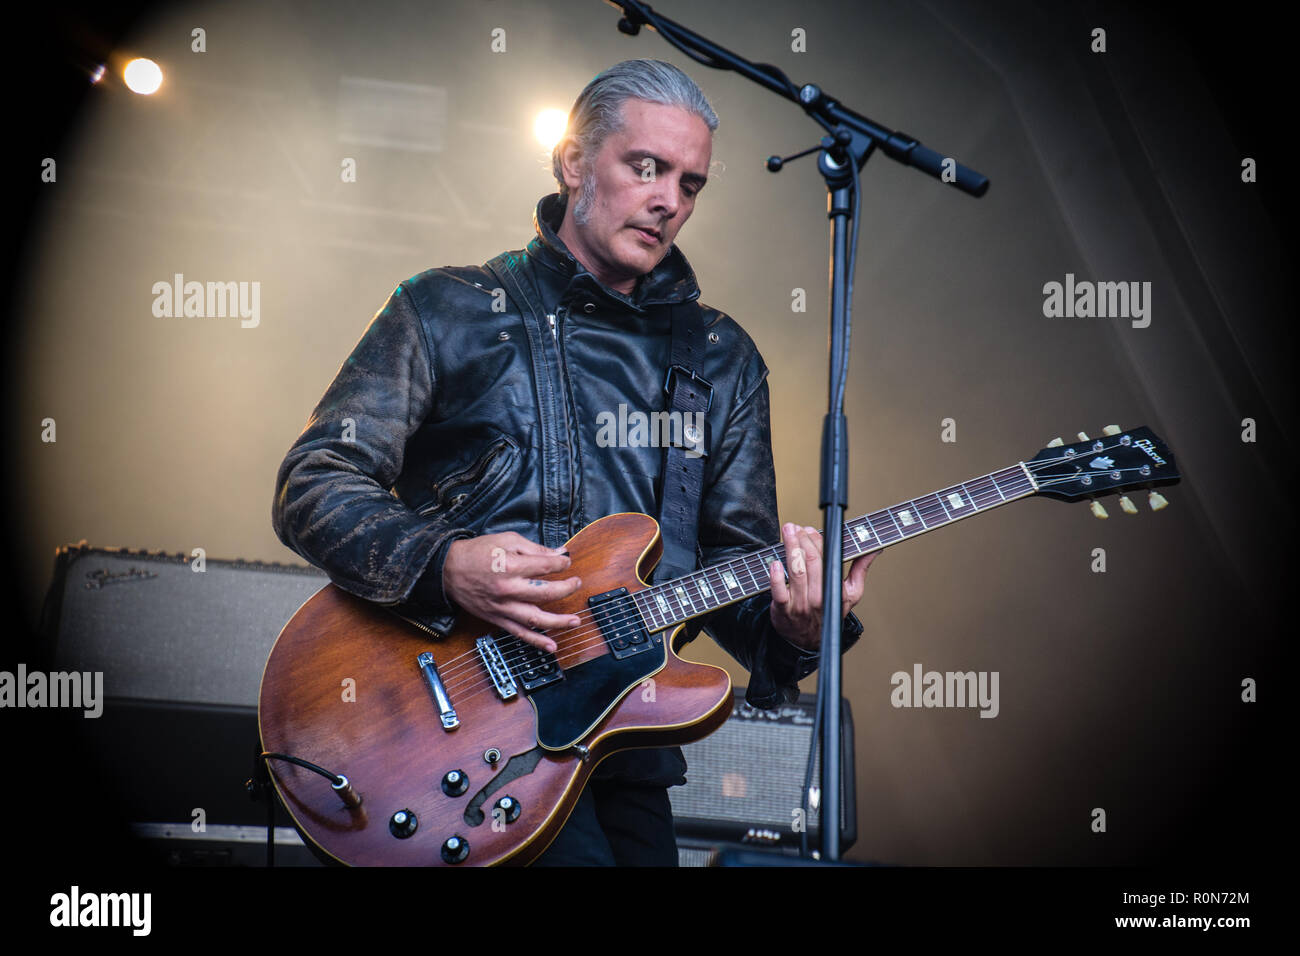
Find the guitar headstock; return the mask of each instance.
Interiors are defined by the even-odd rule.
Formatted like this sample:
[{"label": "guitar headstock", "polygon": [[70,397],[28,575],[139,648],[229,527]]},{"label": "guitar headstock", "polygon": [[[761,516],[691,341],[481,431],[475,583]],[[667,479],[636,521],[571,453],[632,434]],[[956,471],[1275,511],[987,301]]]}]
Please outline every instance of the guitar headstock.
[{"label": "guitar headstock", "polygon": [[[1090,439],[1080,431],[1078,442],[1068,445],[1056,438],[1025,464],[1037,484],[1037,493],[1067,501],[1098,498],[1102,495],[1139,489],[1150,489],[1149,502],[1152,510],[1160,510],[1168,503],[1154,488],[1180,481],[1173,455],[1166,444],[1146,426],[1124,431],[1113,424],[1103,428],[1103,438]],[[1138,510],[1125,494],[1120,500],[1122,511],[1132,514]],[[1100,502],[1093,500],[1092,510],[1097,517],[1104,518],[1108,515]]]}]

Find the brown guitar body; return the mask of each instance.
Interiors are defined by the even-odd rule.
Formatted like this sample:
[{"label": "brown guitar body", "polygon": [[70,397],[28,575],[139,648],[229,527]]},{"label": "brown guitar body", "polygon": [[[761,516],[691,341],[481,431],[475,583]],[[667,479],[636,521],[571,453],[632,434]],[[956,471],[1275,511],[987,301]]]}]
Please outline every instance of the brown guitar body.
[{"label": "brown guitar body", "polygon": [[[647,588],[643,580],[658,562],[662,548],[657,521],[645,514],[623,513],[596,520],[570,539],[571,567],[556,578],[582,577],[582,590],[547,609],[582,617],[582,627],[549,635],[558,645],[553,658],[464,614],[457,630],[444,640],[330,584],[303,605],[279,636],[266,665],[258,704],[263,749],[303,759],[349,779],[363,803],[348,810],[325,777],[286,761],[268,760],[276,788],[304,837],[327,856],[347,864],[478,865],[533,862],[555,838],[598,762],[619,750],[679,744],[706,736],[724,723],[731,709],[731,681],[724,669],[682,661],[675,653],[682,622],[766,590],[769,562],[786,558],[779,544]],[[1168,504],[1153,488],[1179,482],[1172,451],[1146,426],[1126,431],[1111,424],[1101,437],[1066,446],[1056,441],[1029,460],[846,522],[840,545],[846,561],[1035,493],[1069,501],[1134,488],[1148,488],[1153,511]],[[416,661],[424,653],[436,664],[436,673]],[[457,790],[462,773],[469,787]]]},{"label": "brown guitar body", "polygon": [[[621,749],[679,744],[707,736],[726,720],[732,703],[730,677],[720,668],[683,661],[671,646],[681,627],[640,657],[655,671],[610,698],[608,707],[576,746],[562,750],[539,748],[538,708],[527,692],[505,700],[496,692],[476,649],[476,640],[500,630],[463,614],[454,633],[442,639],[330,584],[304,604],[282,631],[269,657],[260,689],[259,722],[264,750],[296,756],[348,777],[363,803],[349,811],[324,777],[285,761],[268,761],[275,786],[304,838],[333,859],[352,865],[442,866],[444,841],[454,837],[470,845],[463,865],[525,864],[540,856],[562,827],[596,764]],[[572,568],[554,577],[581,576],[580,592],[547,608],[558,613],[588,613],[588,598],[622,587],[639,592],[662,552],[657,523],[648,515],[627,513],[598,519],[569,540]],[[573,640],[556,633],[556,657],[565,673],[610,654],[609,645],[590,627]],[[444,730],[435,697],[416,659],[422,652],[432,652],[460,725]],[[390,819],[403,809],[415,814],[416,832],[401,838],[390,831]],[[442,784],[451,770],[468,776],[465,793],[448,796]],[[494,807],[503,796],[516,801],[521,812],[513,822]],[[552,701],[565,690],[563,679],[547,690]]]}]

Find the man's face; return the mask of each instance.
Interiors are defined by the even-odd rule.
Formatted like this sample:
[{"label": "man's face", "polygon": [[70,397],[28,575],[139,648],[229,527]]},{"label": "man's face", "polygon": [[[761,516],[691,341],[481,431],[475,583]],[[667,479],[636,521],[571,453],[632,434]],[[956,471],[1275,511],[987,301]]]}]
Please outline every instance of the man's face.
[{"label": "man's face", "polygon": [[698,192],[704,186],[711,157],[711,133],[703,119],[679,108],[629,98],[623,105],[624,129],[608,136],[595,157],[581,157],[572,145],[564,151],[563,171],[571,196],[559,235],[577,259],[605,284],[625,294],[630,293],[637,277],[651,271],[665,255],[692,212]]}]

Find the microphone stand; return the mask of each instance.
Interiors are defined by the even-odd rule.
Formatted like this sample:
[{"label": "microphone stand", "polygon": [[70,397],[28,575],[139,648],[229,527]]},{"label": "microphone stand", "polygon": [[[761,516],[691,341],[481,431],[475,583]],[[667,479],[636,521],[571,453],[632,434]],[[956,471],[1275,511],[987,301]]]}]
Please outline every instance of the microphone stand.
[{"label": "microphone stand", "polygon": [[[833,863],[841,858],[841,713],[842,543],[848,481],[848,430],[843,405],[848,369],[853,278],[856,261],[860,201],[859,172],[877,146],[891,158],[926,173],[973,196],[982,196],[990,185],[986,177],[924,146],[908,134],[891,130],[843,106],[814,83],[797,86],[779,69],[771,64],[753,64],[654,11],[639,0],[605,0],[623,11],[617,29],[632,37],[648,25],[685,54],[710,68],[733,70],[797,104],[829,133],[816,146],[784,159],[774,156],[767,160],[769,171],[778,172],[786,162],[819,150],[818,167],[828,189],[828,216],[831,220],[829,407],[823,426],[819,507],[824,511],[823,618],[818,685],[818,728],[824,728],[821,744],[821,860]],[[852,239],[848,234],[848,218],[852,217]]]}]

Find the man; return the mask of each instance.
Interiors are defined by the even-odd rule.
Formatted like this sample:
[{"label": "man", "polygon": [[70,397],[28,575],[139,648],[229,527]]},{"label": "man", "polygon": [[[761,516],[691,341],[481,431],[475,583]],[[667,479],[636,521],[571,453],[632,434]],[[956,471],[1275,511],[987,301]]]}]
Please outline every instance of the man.
[{"label": "man", "polygon": [[[663,409],[672,312],[699,297],[694,273],[673,241],[691,214],[708,174],[716,116],[690,77],[665,62],[632,59],[606,70],[583,89],[552,159],[560,193],[541,199],[535,213],[536,238],[522,251],[504,254],[485,267],[435,268],[401,284],[374,319],[281,465],[272,520],[282,541],[327,571],[334,583],[436,633],[446,633],[463,611],[549,651],[556,647],[544,631],[576,626],[578,619],[542,608],[582,587],[576,576],[547,581],[570,566],[563,542],[596,518],[619,512],[657,513],[663,450],[643,442],[615,448],[597,438],[597,419],[624,406],[649,413]],[[765,364],[748,336],[728,315],[703,306],[708,343],[697,354],[697,374],[713,384],[696,554],[704,566],[784,541],[790,567],[770,566],[771,590],[691,621],[692,638],[703,625],[751,674],[746,698],[757,707],[775,707],[797,695],[797,681],[815,669],[820,638],[821,541],[812,528],[777,525]],[[680,747],[618,753],[599,764],[564,828],[536,864],[677,864],[667,787],[686,782]],[[847,612],[860,600],[871,555],[856,560],[843,587]],[[856,639],[861,627],[850,612],[845,645]]]}]

